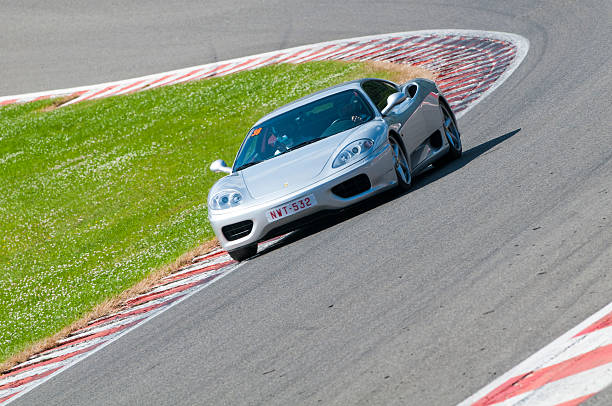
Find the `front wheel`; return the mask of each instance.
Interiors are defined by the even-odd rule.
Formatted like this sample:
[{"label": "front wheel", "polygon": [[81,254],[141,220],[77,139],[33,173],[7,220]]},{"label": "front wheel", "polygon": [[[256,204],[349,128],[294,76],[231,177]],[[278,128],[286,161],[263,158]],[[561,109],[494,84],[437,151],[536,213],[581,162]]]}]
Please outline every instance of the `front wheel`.
[{"label": "front wheel", "polygon": [[233,250],[227,252],[231,258],[239,262],[243,261],[253,256],[257,253],[257,244],[252,244]]},{"label": "front wheel", "polygon": [[389,143],[392,149],[393,158],[393,162],[397,178],[399,188],[403,190],[407,190],[410,188],[412,179],[409,166],[406,157],[402,148],[394,137],[389,137]]},{"label": "front wheel", "polygon": [[456,122],[448,109],[445,105],[440,105],[443,115],[443,127],[444,135],[449,145],[449,150],[440,160],[434,163],[434,166],[441,166],[451,161],[459,158],[462,154],[462,147],[459,129],[458,128]]}]

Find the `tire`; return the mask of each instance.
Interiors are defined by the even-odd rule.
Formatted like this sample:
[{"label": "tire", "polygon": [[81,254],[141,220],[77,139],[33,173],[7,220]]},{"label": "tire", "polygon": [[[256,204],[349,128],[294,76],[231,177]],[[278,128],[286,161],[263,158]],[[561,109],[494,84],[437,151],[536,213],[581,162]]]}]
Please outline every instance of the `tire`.
[{"label": "tire", "polygon": [[252,244],[228,252],[231,258],[239,262],[243,261],[253,256],[257,253],[257,244]]},{"label": "tire", "polygon": [[403,190],[407,190],[411,187],[411,183],[412,179],[408,162],[405,155],[404,150],[395,137],[391,136],[389,139],[389,143],[392,149],[394,169],[395,169],[399,189]]},{"label": "tire", "polygon": [[438,167],[442,166],[451,161],[459,158],[462,154],[462,146],[460,133],[455,120],[447,107],[443,104],[440,105],[443,115],[443,129],[444,135],[449,145],[449,150],[444,156],[434,163],[434,166]]}]

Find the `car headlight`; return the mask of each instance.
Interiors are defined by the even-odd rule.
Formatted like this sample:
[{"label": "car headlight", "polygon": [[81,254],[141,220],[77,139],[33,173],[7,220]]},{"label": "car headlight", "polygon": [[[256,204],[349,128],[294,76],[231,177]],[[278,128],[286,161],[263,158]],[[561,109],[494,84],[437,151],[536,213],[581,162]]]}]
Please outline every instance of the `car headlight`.
[{"label": "car headlight", "polygon": [[358,159],[362,157],[371,149],[374,144],[374,141],[370,139],[361,139],[351,143],[342,150],[333,161],[332,167],[336,168]]},{"label": "car headlight", "polygon": [[237,206],[242,202],[242,197],[241,193],[235,190],[224,190],[217,193],[209,200],[209,204],[212,209],[217,210],[229,209],[229,208]]}]

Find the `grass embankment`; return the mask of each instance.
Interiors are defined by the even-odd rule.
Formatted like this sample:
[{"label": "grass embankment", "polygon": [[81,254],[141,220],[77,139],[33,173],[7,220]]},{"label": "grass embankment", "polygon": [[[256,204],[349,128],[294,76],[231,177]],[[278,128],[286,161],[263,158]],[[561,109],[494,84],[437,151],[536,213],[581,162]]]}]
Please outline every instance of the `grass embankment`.
[{"label": "grass embankment", "polygon": [[218,78],[173,86],[54,109],[51,100],[0,108],[0,362],[70,325],[99,304],[117,295],[181,255],[213,237],[207,218],[206,200],[209,187],[220,177],[207,170],[211,161],[220,157],[231,162],[247,130],[262,115],[294,99],[334,84],[360,77],[375,76],[401,81],[412,72],[380,65],[334,62],[319,62],[299,65],[278,65]]}]

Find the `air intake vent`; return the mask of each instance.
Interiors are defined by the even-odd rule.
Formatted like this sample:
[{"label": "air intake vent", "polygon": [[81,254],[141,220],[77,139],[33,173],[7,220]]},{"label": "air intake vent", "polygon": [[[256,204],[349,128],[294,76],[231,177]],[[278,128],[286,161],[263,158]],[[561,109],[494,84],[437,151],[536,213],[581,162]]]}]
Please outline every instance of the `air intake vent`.
[{"label": "air intake vent", "polygon": [[349,198],[364,192],[371,188],[371,184],[367,175],[361,174],[346,181],[332,188],[332,192],[338,196],[344,198]]},{"label": "air intake vent", "polygon": [[245,221],[240,222],[226,226],[225,225],[222,229],[223,234],[228,241],[236,240],[246,236],[251,232],[254,223],[250,220]]}]

